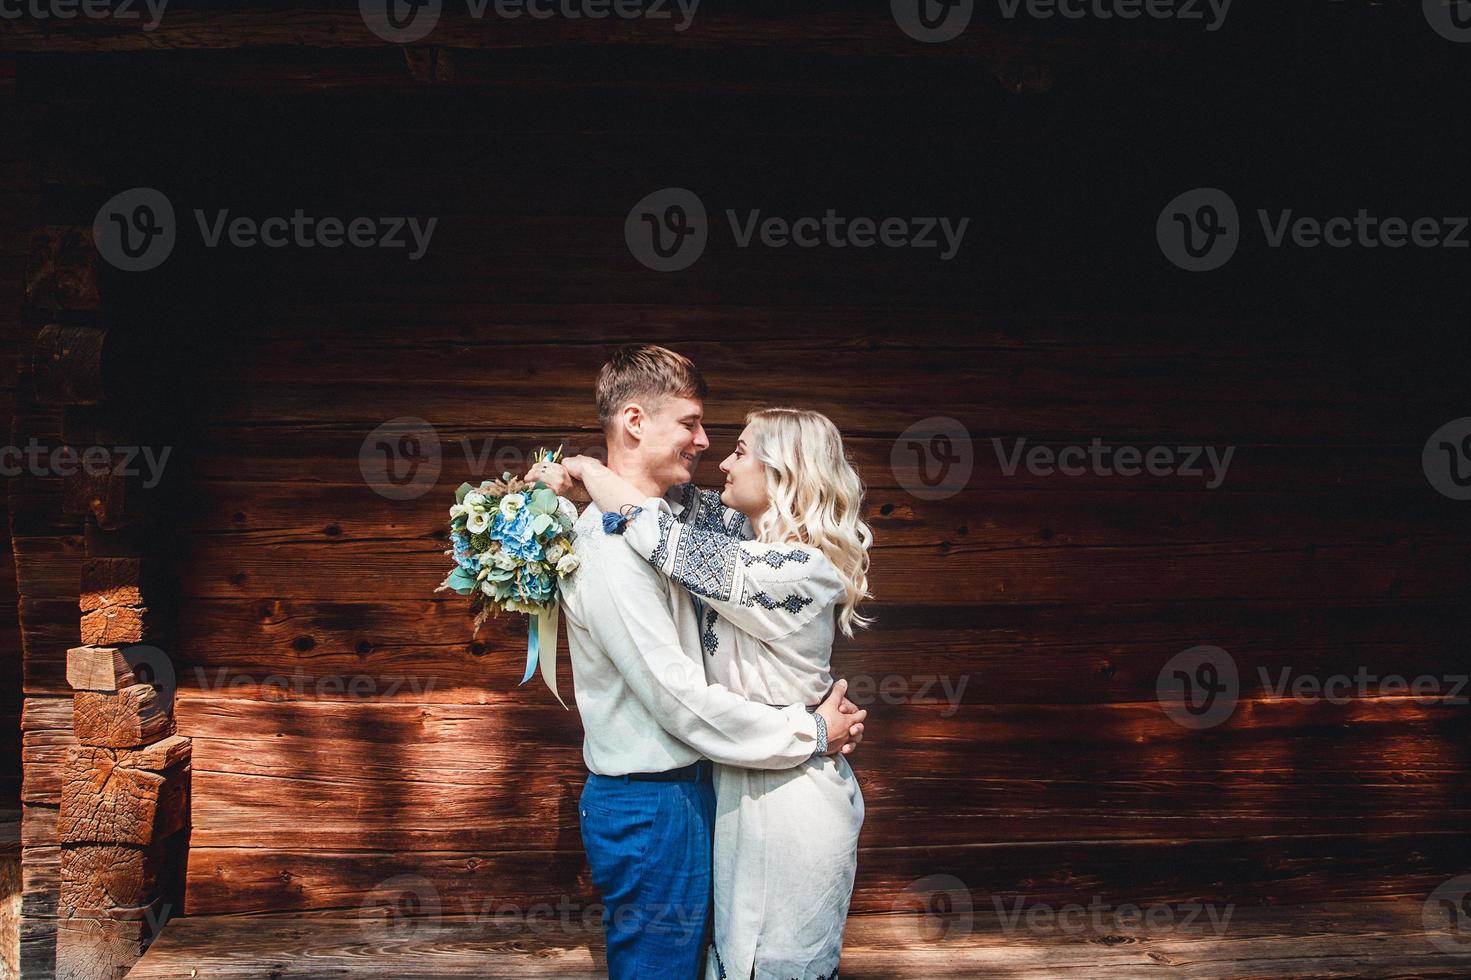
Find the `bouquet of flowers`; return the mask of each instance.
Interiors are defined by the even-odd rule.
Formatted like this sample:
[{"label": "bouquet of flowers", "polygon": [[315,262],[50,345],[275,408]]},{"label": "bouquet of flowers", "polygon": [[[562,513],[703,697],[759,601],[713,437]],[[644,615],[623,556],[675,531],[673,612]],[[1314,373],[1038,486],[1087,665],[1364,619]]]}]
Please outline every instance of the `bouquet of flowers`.
[{"label": "bouquet of flowers", "polygon": [[[500,480],[482,482],[478,488],[465,483],[457,489],[455,503],[449,510],[451,548],[444,553],[452,557],[454,566],[436,592],[447,590],[471,597],[475,635],[489,616],[503,609],[536,617],[529,627],[527,662],[522,685],[540,668],[544,680],[563,707],[556,683],[559,584],[576,570],[579,560],[574,548],[576,507],[541,482],[529,484],[505,472]],[[538,449],[533,457],[536,462],[556,462],[561,456],[561,447],[554,453]]]}]

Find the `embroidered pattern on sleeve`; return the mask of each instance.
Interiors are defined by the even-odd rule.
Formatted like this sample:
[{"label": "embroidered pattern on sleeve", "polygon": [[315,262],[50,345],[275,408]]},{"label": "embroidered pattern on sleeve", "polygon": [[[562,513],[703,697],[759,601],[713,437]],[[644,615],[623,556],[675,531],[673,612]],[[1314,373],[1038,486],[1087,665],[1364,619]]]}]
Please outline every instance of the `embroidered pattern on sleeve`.
[{"label": "embroidered pattern on sleeve", "polygon": [[774,568],[780,568],[788,562],[807,563],[810,559],[810,555],[806,552],[799,549],[794,549],[789,552],[783,552],[772,550],[759,555],[752,554],[743,550],[740,556],[747,567],[755,563],[764,563]]},{"label": "embroidered pattern on sleeve", "polygon": [[729,600],[733,593],[737,559],[740,548],[736,542],[722,533],[716,533],[697,527],[688,527],[679,535],[670,576],[691,591],[714,599]]},{"label": "embroidered pattern on sleeve", "polygon": [[764,591],[759,591],[742,597],[742,605],[751,606],[759,605],[768,610],[773,610],[779,608],[794,614],[813,602],[813,598],[794,593],[787,595],[785,599],[779,600],[774,599]]},{"label": "embroidered pattern on sleeve", "polygon": [[704,628],[701,635],[702,648],[706,654],[714,656],[718,650],[718,637],[715,631],[715,625],[718,614],[714,608],[705,607]]},{"label": "embroidered pattern on sleeve", "polygon": [[658,524],[659,542],[647,561],[657,569],[662,570],[663,563],[667,557],[669,536],[675,522],[673,516],[661,510],[658,514]]}]

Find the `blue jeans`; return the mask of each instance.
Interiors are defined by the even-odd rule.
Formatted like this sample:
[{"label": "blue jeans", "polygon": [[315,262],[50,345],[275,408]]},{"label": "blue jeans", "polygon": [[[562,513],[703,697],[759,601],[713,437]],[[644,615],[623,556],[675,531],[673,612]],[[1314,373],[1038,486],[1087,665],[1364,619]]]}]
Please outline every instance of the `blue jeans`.
[{"label": "blue jeans", "polygon": [[594,884],[602,894],[609,980],[700,980],[712,909],[712,857],[715,799],[707,763],[697,781],[655,782],[589,774],[580,799],[580,828]]}]

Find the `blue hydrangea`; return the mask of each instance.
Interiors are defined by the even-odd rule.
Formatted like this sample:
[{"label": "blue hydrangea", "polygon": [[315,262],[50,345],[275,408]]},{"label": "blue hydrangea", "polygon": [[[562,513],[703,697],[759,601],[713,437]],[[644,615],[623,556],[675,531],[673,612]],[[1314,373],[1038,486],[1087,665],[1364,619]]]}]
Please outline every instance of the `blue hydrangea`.
[{"label": "blue hydrangea", "polygon": [[508,521],[498,512],[495,518],[491,530],[491,536],[501,541],[503,550],[522,561],[540,561],[544,559],[544,552],[531,527],[533,516],[527,507],[516,511],[515,517]]}]

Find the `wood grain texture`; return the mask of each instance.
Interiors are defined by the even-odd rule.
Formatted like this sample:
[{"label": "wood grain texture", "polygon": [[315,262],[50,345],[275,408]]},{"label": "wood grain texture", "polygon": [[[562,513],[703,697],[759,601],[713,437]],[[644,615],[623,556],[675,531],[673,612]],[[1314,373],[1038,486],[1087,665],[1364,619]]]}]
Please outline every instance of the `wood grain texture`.
[{"label": "wood grain texture", "polygon": [[[1179,928],[1179,923],[1202,913],[1184,908],[1169,909],[1169,927],[1018,929],[991,907],[962,914],[851,915],[845,931],[842,975],[855,978],[1007,976],[1041,980],[1057,976],[1255,978],[1283,976],[1350,977],[1409,975],[1452,978],[1469,968],[1471,953],[1441,948],[1422,930],[1420,903],[1411,899],[1219,909],[1226,927]],[[317,978],[359,973],[365,951],[371,952],[374,974],[398,977],[523,977],[593,978],[607,974],[599,925],[582,921],[580,908],[546,908],[535,913],[373,922],[330,917],[253,917],[189,916],[173,920],[130,976],[138,980],[162,980],[196,967],[201,977],[249,977],[268,967],[284,978]]]}]

